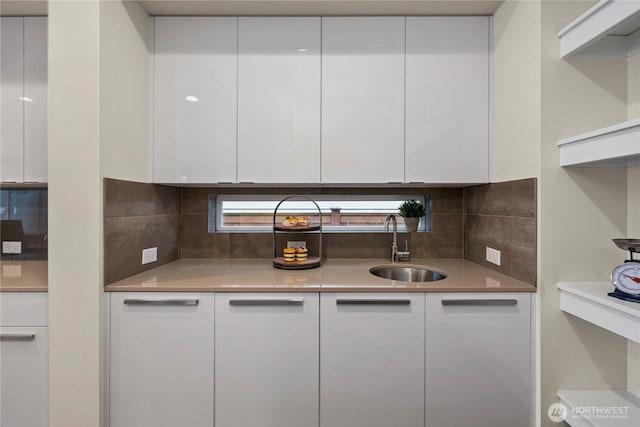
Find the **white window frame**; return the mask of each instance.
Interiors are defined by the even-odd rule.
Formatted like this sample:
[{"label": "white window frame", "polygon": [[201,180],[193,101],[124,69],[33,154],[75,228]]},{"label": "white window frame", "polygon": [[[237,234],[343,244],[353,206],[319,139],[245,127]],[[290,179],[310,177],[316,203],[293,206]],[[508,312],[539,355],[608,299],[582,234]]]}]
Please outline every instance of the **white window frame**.
[{"label": "white window frame", "polygon": [[[247,227],[227,226],[222,224],[222,215],[217,214],[222,211],[223,201],[259,201],[273,202],[273,208],[283,199],[292,195],[220,194],[211,194],[209,198],[209,222],[208,229],[209,233],[223,232],[242,233],[251,233],[272,232],[272,225]],[[391,195],[324,195],[307,196],[319,204],[323,214],[330,214],[330,209],[325,202],[336,201],[351,201],[355,202],[362,201],[398,201],[416,199],[425,205],[428,213],[420,220],[418,232],[431,232],[431,196],[426,194],[414,195],[395,194]],[[385,232],[384,226],[338,226],[322,225],[323,232],[334,233]],[[395,215],[398,222],[398,231],[405,232],[406,228],[402,219],[396,211]],[[299,200],[294,197],[292,201],[308,202],[302,196]],[[284,210],[281,205],[280,211]]]}]

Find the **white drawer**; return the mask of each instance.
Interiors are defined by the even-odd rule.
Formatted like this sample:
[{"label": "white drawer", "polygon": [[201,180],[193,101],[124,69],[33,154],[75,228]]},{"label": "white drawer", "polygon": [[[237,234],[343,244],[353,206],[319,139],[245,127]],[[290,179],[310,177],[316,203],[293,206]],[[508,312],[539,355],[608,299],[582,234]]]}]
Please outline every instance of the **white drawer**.
[{"label": "white drawer", "polygon": [[45,292],[0,292],[0,326],[5,327],[27,327],[43,327],[48,326],[48,294]]}]

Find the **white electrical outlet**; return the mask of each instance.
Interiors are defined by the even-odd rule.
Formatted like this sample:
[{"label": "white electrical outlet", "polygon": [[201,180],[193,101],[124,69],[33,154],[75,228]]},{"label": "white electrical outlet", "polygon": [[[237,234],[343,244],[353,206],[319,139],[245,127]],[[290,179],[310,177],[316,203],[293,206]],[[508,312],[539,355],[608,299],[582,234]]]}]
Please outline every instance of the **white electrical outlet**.
[{"label": "white electrical outlet", "polygon": [[22,250],[22,242],[18,241],[3,241],[2,244],[2,253],[7,254],[21,254]]},{"label": "white electrical outlet", "polygon": [[143,249],[142,254],[142,265],[150,263],[157,261],[157,247],[153,247],[151,248]]},{"label": "white electrical outlet", "polygon": [[501,252],[498,250],[488,247],[486,247],[486,261],[487,261],[496,265],[500,266],[501,264]]}]

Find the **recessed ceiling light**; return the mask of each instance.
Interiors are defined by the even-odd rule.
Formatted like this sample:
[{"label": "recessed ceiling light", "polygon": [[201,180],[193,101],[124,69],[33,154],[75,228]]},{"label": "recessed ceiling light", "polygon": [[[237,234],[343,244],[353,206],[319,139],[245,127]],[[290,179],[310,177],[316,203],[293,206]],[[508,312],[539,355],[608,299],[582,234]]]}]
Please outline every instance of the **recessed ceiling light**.
[{"label": "recessed ceiling light", "polygon": [[25,102],[33,102],[33,99],[32,99],[28,97],[21,96],[20,98],[19,96],[19,99]]},{"label": "recessed ceiling light", "polygon": [[296,49],[300,52],[305,52],[309,50],[306,48],[298,48],[300,49]]},{"label": "recessed ceiling light", "polygon": [[197,97],[193,96],[186,96],[185,99],[190,102],[197,102],[200,100]]}]

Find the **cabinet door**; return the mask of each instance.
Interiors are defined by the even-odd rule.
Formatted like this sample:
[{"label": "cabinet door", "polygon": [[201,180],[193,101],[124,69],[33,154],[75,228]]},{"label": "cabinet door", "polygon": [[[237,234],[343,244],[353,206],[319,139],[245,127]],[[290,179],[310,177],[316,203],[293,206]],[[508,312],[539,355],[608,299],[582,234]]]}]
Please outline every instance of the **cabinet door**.
[{"label": "cabinet door", "polygon": [[319,373],[319,294],[216,294],[216,332],[215,387],[216,391],[215,422],[216,427],[270,427],[302,427],[318,425]]},{"label": "cabinet door", "polygon": [[321,295],[320,338],[321,345],[320,360],[320,380],[321,386],[320,409],[320,421],[322,426],[333,427],[409,427],[424,426],[424,294],[323,294]]},{"label": "cabinet door", "polygon": [[490,33],[488,17],[407,17],[406,28],[406,182],[448,183],[473,183],[488,182],[489,146],[489,81]]},{"label": "cabinet door", "polygon": [[23,131],[24,127],[23,118],[23,67],[24,61],[23,54],[24,50],[23,43],[23,17],[1,17],[0,22],[0,147],[0,178],[2,182],[23,182]]},{"label": "cabinet door", "polygon": [[25,99],[24,106],[24,182],[47,182],[47,48],[47,17],[24,17],[24,95]]},{"label": "cabinet door", "polygon": [[154,182],[210,183],[223,182],[236,182],[237,42],[237,18],[217,17],[155,17],[154,89]]},{"label": "cabinet door", "polygon": [[322,183],[383,183],[404,181],[404,79],[405,17],[322,17]]},{"label": "cabinet door", "polygon": [[239,22],[238,97],[238,182],[280,183],[320,183],[320,17],[288,17],[284,18],[240,17]]},{"label": "cabinet door", "polygon": [[0,425],[10,427],[25,427],[48,426],[48,329],[44,327],[1,327],[0,332]]},{"label": "cabinet door", "polygon": [[110,353],[110,383],[109,387],[110,415],[110,424],[117,427],[134,426],[162,427],[187,426],[212,427],[214,420],[214,374],[214,305],[213,294],[129,293],[111,293]]},{"label": "cabinet door", "polygon": [[502,293],[496,294],[479,293],[471,294],[427,294],[426,317],[426,427],[524,427],[530,425],[531,361],[532,356],[530,347],[531,321],[530,294],[521,293],[515,294]]}]

